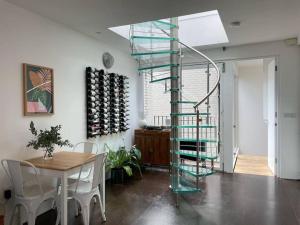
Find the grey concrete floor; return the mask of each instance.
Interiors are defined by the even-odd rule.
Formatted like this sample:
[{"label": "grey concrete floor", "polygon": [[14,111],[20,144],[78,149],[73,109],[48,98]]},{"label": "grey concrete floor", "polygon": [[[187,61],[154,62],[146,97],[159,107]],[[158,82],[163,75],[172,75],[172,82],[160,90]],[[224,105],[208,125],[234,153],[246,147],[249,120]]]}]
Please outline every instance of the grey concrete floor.
[{"label": "grey concrete floor", "polygon": [[[106,225],[220,225],[300,225],[300,181],[294,181],[278,179],[272,177],[238,174],[217,174],[205,178],[206,181],[200,184],[204,192],[193,194],[185,194],[180,197],[180,207],[176,209],[174,195],[168,190],[169,182],[169,176],[167,172],[150,171],[146,171],[142,180],[135,179],[130,181],[125,185],[115,185],[107,184],[107,197],[106,214],[107,220]],[[55,216],[55,212],[49,212],[39,217],[37,221],[38,225],[54,224]],[[91,220],[91,224],[102,224],[99,209],[92,204]],[[81,217],[75,217],[72,202],[70,202],[69,224],[81,225],[82,221]]]}]

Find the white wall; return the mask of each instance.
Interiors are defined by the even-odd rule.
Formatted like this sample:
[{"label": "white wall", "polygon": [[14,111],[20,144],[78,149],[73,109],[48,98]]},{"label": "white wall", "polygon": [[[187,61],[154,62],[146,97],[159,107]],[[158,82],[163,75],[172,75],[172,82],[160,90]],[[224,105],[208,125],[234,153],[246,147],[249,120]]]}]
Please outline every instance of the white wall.
[{"label": "white wall", "polygon": [[224,168],[223,168],[225,172],[233,172],[233,161],[234,135],[233,131],[234,119],[234,77],[236,74],[236,68],[233,63],[227,62],[225,65],[225,72],[221,74],[220,86],[221,86],[220,94],[221,116],[221,125],[220,129],[221,135],[221,142],[220,147],[223,160]]},{"label": "white wall", "polygon": [[263,115],[263,88],[264,82],[263,64],[261,63],[251,65],[238,67],[238,102],[239,140],[240,154],[257,155],[268,156],[268,146],[267,125],[264,120]]},{"label": "white wall", "polygon": [[[125,134],[104,137],[96,140],[102,148],[105,142],[116,147],[122,144],[122,137],[126,139],[127,147],[131,144],[134,129],[138,122],[138,95],[142,82],[137,73],[136,65],[129,55],[114,48],[113,43],[108,45],[95,40],[37,15],[0,0],[0,102],[1,106],[0,115],[0,159],[7,158],[24,159],[42,154],[31,150],[27,150],[25,146],[31,137],[28,129],[30,121],[33,120],[38,128],[46,128],[52,125],[61,124],[63,137],[75,143],[86,139],[85,83],[85,67],[90,66],[103,68],[101,57],[103,52],[108,51],[115,57],[115,64],[111,71],[130,76],[130,121],[131,129]],[[30,63],[54,68],[55,114],[54,116],[47,116],[23,117],[22,73],[21,68],[21,63]],[[1,167],[0,172],[0,204],[2,199],[2,191],[9,186]]]},{"label": "white wall", "polygon": [[[277,77],[278,82],[277,87],[278,96],[278,131],[278,149],[279,153],[278,166],[278,176],[282,178],[295,179],[300,179],[300,165],[299,161],[300,157],[300,122],[299,118],[300,112],[300,88],[300,51],[299,46],[288,46],[282,41],[273,41],[275,42],[270,42],[247,45],[232,47],[228,47],[225,52],[221,48],[204,51],[208,56],[215,60],[228,60],[254,58],[267,58],[275,56],[278,62],[277,63],[278,68]],[[230,132],[230,130],[226,130],[226,132]],[[230,149],[224,150],[231,151]]]}]

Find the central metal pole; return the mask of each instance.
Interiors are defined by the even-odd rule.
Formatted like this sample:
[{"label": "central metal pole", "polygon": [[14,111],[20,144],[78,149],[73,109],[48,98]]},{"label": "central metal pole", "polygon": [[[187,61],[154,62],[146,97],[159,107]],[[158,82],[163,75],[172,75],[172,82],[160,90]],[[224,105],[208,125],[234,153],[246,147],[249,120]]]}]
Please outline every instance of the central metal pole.
[{"label": "central metal pole", "polygon": [[[171,150],[172,154],[171,160],[172,172],[171,176],[172,178],[172,182],[171,187],[176,193],[176,204],[178,207],[179,203],[178,189],[179,187],[179,171],[178,167],[180,162],[179,155],[175,153],[179,150],[179,144],[178,140],[179,136],[178,126],[179,124],[179,120],[178,113],[180,113],[180,110],[178,102],[180,99],[180,90],[179,69],[179,54],[170,54],[170,64],[172,65],[170,69],[170,76],[172,77],[171,82],[171,102],[176,103],[171,105]],[[170,49],[173,53],[174,51],[178,52],[179,48],[179,44],[177,40],[178,39],[178,18],[171,18],[170,23],[176,25],[176,27],[170,29],[170,38],[177,39],[170,42]]]},{"label": "central metal pole", "polygon": [[196,157],[197,157],[196,160],[196,174],[197,172],[196,185],[197,189],[199,189],[199,170],[200,162],[199,158],[200,154],[200,137],[199,133],[200,127],[200,115],[199,110],[197,107],[196,114],[196,127],[197,125],[196,142],[197,140],[196,145],[197,154]]}]

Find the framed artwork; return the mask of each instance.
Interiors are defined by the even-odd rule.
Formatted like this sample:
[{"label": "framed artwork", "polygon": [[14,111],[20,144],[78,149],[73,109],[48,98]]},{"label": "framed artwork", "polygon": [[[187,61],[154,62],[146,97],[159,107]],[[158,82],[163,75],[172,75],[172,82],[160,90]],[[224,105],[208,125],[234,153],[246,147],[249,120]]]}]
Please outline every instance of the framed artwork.
[{"label": "framed artwork", "polygon": [[45,67],[35,65],[27,64],[23,64],[23,74],[24,96],[24,115],[50,115],[54,113],[54,98],[53,69]]}]

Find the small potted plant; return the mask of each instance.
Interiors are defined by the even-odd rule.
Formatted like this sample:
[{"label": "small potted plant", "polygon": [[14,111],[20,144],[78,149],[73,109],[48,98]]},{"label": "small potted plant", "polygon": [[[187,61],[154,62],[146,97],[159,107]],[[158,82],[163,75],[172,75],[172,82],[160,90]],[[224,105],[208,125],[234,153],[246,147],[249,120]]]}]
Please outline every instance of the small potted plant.
[{"label": "small potted plant", "polygon": [[124,184],[127,177],[131,177],[133,174],[133,169],[138,169],[141,177],[142,177],[142,175],[140,167],[140,162],[139,164],[141,153],[140,155],[140,151],[133,146],[130,151],[126,151],[125,147],[120,147],[119,150],[115,151],[111,149],[106,145],[106,146],[109,150],[108,152],[106,164],[106,168],[111,171],[111,182],[114,184]]},{"label": "small potted plant", "polygon": [[31,120],[30,127],[30,131],[34,136],[35,138],[28,143],[26,147],[32,147],[36,150],[42,149],[45,152],[43,157],[45,160],[53,158],[53,154],[55,145],[57,145],[61,147],[66,146],[72,147],[72,144],[67,140],[63,140],[60,133],[59,132],[63,126],[59,125],[55,126],[56,127],[51,127],[50,130],[41,130],[38,132],[33,122]]}]

